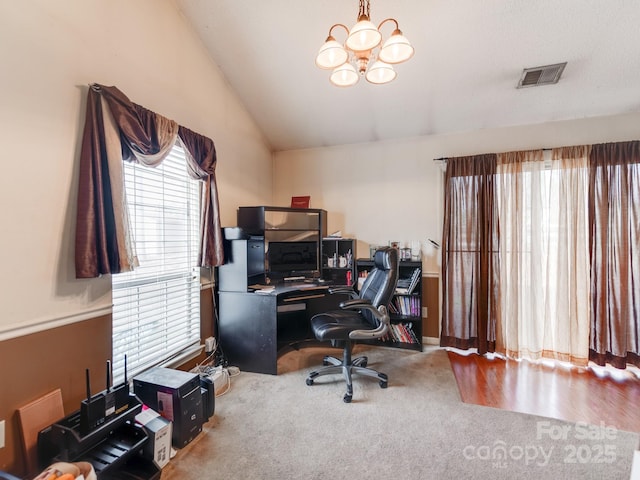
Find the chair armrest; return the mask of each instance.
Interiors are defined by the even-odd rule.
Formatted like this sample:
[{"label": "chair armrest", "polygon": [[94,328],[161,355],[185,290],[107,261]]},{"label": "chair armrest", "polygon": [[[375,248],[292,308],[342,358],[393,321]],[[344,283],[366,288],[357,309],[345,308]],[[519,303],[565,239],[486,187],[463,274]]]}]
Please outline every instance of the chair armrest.
[{"label": "chair armrest", "polygon": [[338,287],[330,287],[327,291],[331,294],[345,294],[349,295],[352,299],[358,298],[358,294],[356,293],[352,287],[345,286],[342,286]]},{"label": "chair armrest", "polygon": [[389,329],[390,319],[386,306],[382,305],[376,308],[369,302],[370,301],[359,299],[345,301],[340,304],[340,308],[349,309],[368,310],[378,319],[379,325],[374,329],[362,330],[354,330],[349,333],[349,338],[353,340],[360,340],[380,338],[387,333]]},{"label": "chair armrest", "polygon": [[[381,323],[385,321],[384,317],[387,316],[387,323],[389,320],[389,316],[386,307],[382,306],[377,308],[373,306],[369,300],[357,298],[355,299],[347,300],[340,303],[339,306],[341,309],[362,310],[367,310],[373,314]],[[381,312],[380,308],[385,309]]]},{"label": "chair armrest", "polygon": [[349,338],[353,340],[362,340],[379,338],[385,335],[389,331],[390,319],[387,309],[384,305],[379,306],[378,309],[370,305],[366,310],[372,311],[376,317],[380,322],[377,328],[370,330],[355,330],[350,332]]},{"label": "chair armrest", "polygon": [[340,309],[357,309],[370,307],[375,310],[370,301],[365,299],[357,298],[346,300],[339,304]]}]

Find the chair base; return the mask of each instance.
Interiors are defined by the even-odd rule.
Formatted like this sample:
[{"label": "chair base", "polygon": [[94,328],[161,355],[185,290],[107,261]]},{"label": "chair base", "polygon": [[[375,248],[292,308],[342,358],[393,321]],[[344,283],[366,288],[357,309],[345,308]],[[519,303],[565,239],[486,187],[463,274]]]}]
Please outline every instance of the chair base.
[{"label": "chair base", "polygon": [[386,374],[377,371],[366,367],[368,360],[366,356],[361,356],[351,361],[351,345],[349,341],[344,350],[343,361],[331,356],[325,356],[323,362],[324,368],[311,372],[306,379],[306,384],[310,386],[314,384],[314,381],[317,377],[327,375],[343,374],[347,387],[347,391],[343,398],[344,403],[350,403],[353,395],[352,379],[352,375],[355,374],[366,376],[378,379],[381,388],[387,388],[388,384],[388,378]]}]

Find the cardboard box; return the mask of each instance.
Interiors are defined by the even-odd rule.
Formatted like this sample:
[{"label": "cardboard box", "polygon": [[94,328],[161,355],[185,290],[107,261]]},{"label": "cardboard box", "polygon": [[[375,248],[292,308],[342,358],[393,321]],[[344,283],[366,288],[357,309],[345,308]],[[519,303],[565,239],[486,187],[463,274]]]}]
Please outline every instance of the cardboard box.
[{"label": "cardboard box", "polygon": [[143,409],[135,418],[136,422],[143,426],[149,436],[149,440],[145,445],[143,451],[144,456],[154,462],[159,468],[163,468],[169,461],[171,457],[172,422],[164,418],[157,412],[149,408],[143,407]]}]

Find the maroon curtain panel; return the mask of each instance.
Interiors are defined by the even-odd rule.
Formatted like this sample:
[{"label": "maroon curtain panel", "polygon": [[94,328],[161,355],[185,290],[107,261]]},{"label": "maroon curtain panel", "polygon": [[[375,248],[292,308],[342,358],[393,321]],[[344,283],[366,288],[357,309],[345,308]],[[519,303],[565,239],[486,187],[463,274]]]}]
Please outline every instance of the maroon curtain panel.
[{"label": "maroon curtain panel", "polygon": [[640,141],[603,144],[592,146],[589,162],[590,183],[589,218],[591,227],[590,238],[591,272],[591,297],[590,360],[600,365],[608,363],[618,368],[625,368],[628,363],[640,366]]},{"label": "maroon curtain panel", "polygon": [[[168,134],[165,130],[170,122],[153,112],[133,103],[117,88],[94,84],[89,89],[80,158],[79,186],[77,204],[76,245],[75,257],[77,278],[92,278],[103,274],[116,273],[127,270],[126,250],[121,236],[117,234],[117,223],[122,221],[114,212],[112,177],[110,176],[105,135],[105,115],[110,114],[113,118],[121,138],[122,160],[133,161],[136,153],[147,155],[157,154],[162,148],[162,138]],[[189,171],[192,177],[201,179],[204,183],[201,205],[203,224],[202,228],[200,266],[208,267],[220,265],[224,262],[217,190],[215,179],[216,153],[213,141],[184,127],[178,127],[178,135],[188,153]],[[103,100],[110,112],[103,111]]]},{"label": "maroon curtain panel", "polygon": [[82,140],[77,201],[75,260],[76,278],[89,278],[96,277],[104,273],[120,273],[119,249],[116,234],[112,198],[104,138],[101,134],[104,130],[102,106],[100,95],[90,86],[87,100],[85,124]]},{"label": "maroon curtain panel", "polygon": [[499,306],[499,237],[495,177],[497,158],[495,154],[448,158],[445,179],[444,217],[442,251],[442,280],[443,296],[441,346],[465,349],[476,348],[480,354],[495,351],[496,325]]},{"label": "maroon curtain panel", "polygon": [[193,177],[203,179],[204,185],[201,196],[201,246],[199,260],[201,266],[206,267],[218,266],[224,263],[223,248],[223,239],[221,231],[221,224],[215,169],[217,160],[214,142],[208,138],[191,131],[185,127],[180,126],[178,132],[179,137],[195,163],[188,162],[189,169]]}]

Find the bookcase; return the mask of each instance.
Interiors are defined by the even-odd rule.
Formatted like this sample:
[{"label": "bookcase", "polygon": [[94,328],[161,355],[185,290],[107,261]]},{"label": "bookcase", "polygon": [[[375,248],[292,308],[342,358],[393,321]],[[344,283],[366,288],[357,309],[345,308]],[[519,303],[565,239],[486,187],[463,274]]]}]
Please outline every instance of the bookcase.
[{"label": "bookcase", "polygon": [[[401,260],[399,264],[399,277],[397,289],[388,307],[391,319],[391,331],[384,337],[378,340],[368,341],[366,343],[389,346],[394,347],[422,351],[422,263],[418,261]],[[356,259],[356,274],[358,278],[358,287],[374,266],[374,262],[370,259]]]},{"label": "bookcase", "polygon": [[355,245],[356,243],[354,239],[338,238],[327,237],[322,240],[322,278],[330,282],[335,285],[342,285],[351,286],[356,282],[355,253]]}]

